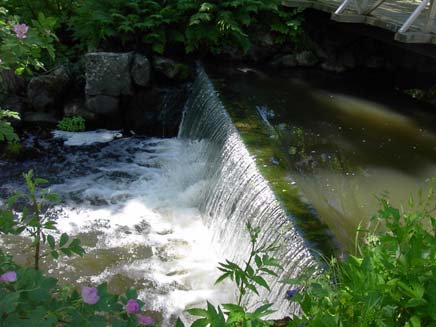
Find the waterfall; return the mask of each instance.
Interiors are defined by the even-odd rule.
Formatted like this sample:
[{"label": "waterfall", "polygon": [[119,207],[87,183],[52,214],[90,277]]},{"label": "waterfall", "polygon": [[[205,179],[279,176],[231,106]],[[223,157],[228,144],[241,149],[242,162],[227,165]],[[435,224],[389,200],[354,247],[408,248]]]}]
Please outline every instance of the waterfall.
[{"label": "waterfall", "polygon": [[[282,317],[297,309],[284,300],[289,286],[279,282],[284,279],[296,277],[307,267],[319,264],[307,246],[303,238],[293,224],[293,218],[284,211],[268,183],[262,176],[256,166],[255,158],[250,155],[207,74],[200,68],[187,103],[178,138],[205,141],[204,154],[208,167],[203,178],[209,181],[207,190],[203,193],[200,201],[204,222],[212,230],[214,242],[219,243],[224,252],[224,256],[241,264],[246,260],[250,252],[250,242],[245,225],[248,221],[253,225],[261,228],[260,243],[265,244],[275,243],[280,246],[275,255],[279,259],[284,268],[279,277],[269,280],[272,292],[262,289],[259,297],[276,304],[276,317]],[[254,295],[248,298],[248,306],[255,305],[258,297]]]}]

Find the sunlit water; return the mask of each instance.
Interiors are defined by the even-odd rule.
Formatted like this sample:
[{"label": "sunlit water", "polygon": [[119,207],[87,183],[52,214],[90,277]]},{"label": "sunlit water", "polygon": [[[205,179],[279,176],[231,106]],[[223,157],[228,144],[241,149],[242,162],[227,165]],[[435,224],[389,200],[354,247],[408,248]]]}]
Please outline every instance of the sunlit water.
[{"label": "sunlit water", "polygon": [[[234,292],[225,285],[213,286],[214,281],[219,275],[216,267],[224,254],[217,243],[212,242],[212,232],[202,223],[202,215],[198,208],[200,199],[208,185],[202,178],[205,169],[204,144],[200,141],[191,141],[170,139],[121,138],[105,144],[87,146],[63,147],[53,141],[45,142],[46,146],[54,156],[41,158],[25,164],[34,168],[38,176],[48,178],[51,191],[60,195],[62,202],[56,206],[58,213],[57,225],[59,230],[80,238],[85,246],[86,254],[83,258],[67,258],[48,264],[45,259],[44,268],[52,275],[79,285],[92,285],[108,281],[110,290],[121,293],[128,287],[136,287],[139,291],[139,298],[145,302],[145,309],[160,323],[167,326],[187,307],[194,305],[204,305],[206,299],[215,303],[227,302],[233,298]],[[4,238],[1,245],[10,250],[20,262],[29,264],[31,259],[29,239]],[[23,185],[18,174],[27,167],[9,167],[4,162],[2,177],[2,196]],[[102,139],[100,135],[87,135],[87,140]],[[74,134],[76,144],[81,143]]]}]

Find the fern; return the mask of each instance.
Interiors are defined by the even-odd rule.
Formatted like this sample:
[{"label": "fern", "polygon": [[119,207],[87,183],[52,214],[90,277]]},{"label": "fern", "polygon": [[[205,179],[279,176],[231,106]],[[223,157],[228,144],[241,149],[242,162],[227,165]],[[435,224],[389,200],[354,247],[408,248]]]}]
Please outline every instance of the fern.
[{"label": "fern", "polygon": [[135,46],[141,43],[145,43],[156,52],[163,53],[170,44],[183,44],[187,53],[202,49],[215,53],[219,53],[227,46],[238,48],[246,54],[251,45],[248,35],[249,28],[261,25],[269,29],[276,34],[279,44],[288,39],[297,39],[301,25],[299,20],[295,20],[295,12],[288,13],[279,8],[281,0],[211,0],[207,1],[199,0],[169,0],[165,1],[143,0],[90,0],[79,3],[71,24],[75,39],[81,43],[83,48],[93,49],[110,47],[112,39],[121,41],[124,46]]}]

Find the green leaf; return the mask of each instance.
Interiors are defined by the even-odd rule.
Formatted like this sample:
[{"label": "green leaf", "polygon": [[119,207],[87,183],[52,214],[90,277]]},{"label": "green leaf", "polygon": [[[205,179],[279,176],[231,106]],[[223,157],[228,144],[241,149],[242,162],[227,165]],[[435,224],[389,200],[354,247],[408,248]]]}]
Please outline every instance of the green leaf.
[{"label": "green leaf", "polygon": [[254,282],[270,291],[270,288],[268,284],[263,277],[259,276],[254,276],[250,278],[254,281]]},{"label": "green leaf", "polygon": [[60,238],[59,246],[62,248],[63,247],[66,245],[69,239],[69,236],[65,233],[63,233]]},{"label": "green leaf", "polygon": [[230,304],[224,304],[222,305],[224,309],[225,309],[232,312],[244,312],[244,311],[243,307],[242,307],[238,305],[229,303]]},{"label": "green leaf", "polygon": [[205,318],[204,318],[196,320],[192,323],[191,327],[205,327],[209,324],[209,320]]},{"label": "green leaf", "polygon": [[54,250],[55,248],[55,240],[53,236],[51,235],[47,235],[47,241],[51,249]]},{"label": "green leaf", "polygon": [[223,274],[215,281],[214,285],[215,283],[215,285],[221,282],[227,278],[229,278],[231,276],[231,272],[227,272]]},{"label": "green leaf", "polygon": [[138,295],[136,289],[132,288],[130,288],[126,290],[126,293],[125,293],[128,300],[131,299],[137,299],[138,297]]},{"label": "green leaf", "polygon": [[18,304],[20,293],[16,292],[12,292],[1,297],[0,300],[0,317],[4,314],[8,314],[14,312]]},{"label": "green leaf", "polygon": [[185,327],[183,323],[179,317],[178,318],[176,322],[176,326],[174,327]]},{"label": "green leaf", "polygon": [[198,308],[194,308],[186,310],[188,313],[194,316],[198,316],[208,318],[209,316],[209,314],[207,310]]},{"label": "green leaf", "polygon": [[262,265],[262,261],[260,256],[258,255],[256,255],[255,258],[255,262],[258,268],[260,268]]},{"label": "green leaf", "polygon": [[59,254],[58,251],[53,250],[53,251],[50,252],[51,256],[55,259],[58,259],[59,258]]}]

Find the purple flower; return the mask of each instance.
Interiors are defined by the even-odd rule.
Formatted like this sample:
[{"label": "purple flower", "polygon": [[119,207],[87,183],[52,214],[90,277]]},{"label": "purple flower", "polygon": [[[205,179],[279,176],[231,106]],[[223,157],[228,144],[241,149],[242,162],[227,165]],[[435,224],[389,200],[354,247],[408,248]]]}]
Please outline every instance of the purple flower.
[{"label": "purple flower", "polygon": [[13,31],[15,32],[17,38],[21,39],[25,39],[27,37],[27,33],[29,29],[29,27],[25,24],[18,24],[13,27]]},{"label": "purple flower", "polygon": [[298,293],[298,289],[291,289],[287,291],[286,293],[286,297],[289,301],[290,300]]},{"label": "purple flower", "polygon": [[15,282],[17,279],[17,273],[14,271],[10,271],[5,273],[0,276],[0,281],[6,283]]},{"label": "purple flower", "polygon": [[144,325],[152,325],[154,321],[153,320],[150,316],[143,315],[141,314],[137,314],[137,319],[139,324]]},{"label": "purple flower", "polygon": [[125,308],[127,313],[129,314],[133,314],[138,312],[139,310],[139,305],[137,301],[133,299],[129,299],[127,303]]},{"label": "purple flower", "polygon": [[82,287],[81,292],[82,297],[84,302],[88,304],[94,305],[95,304],[99,301],[100,297],[99,297],[97,289],[93,287]]}]

